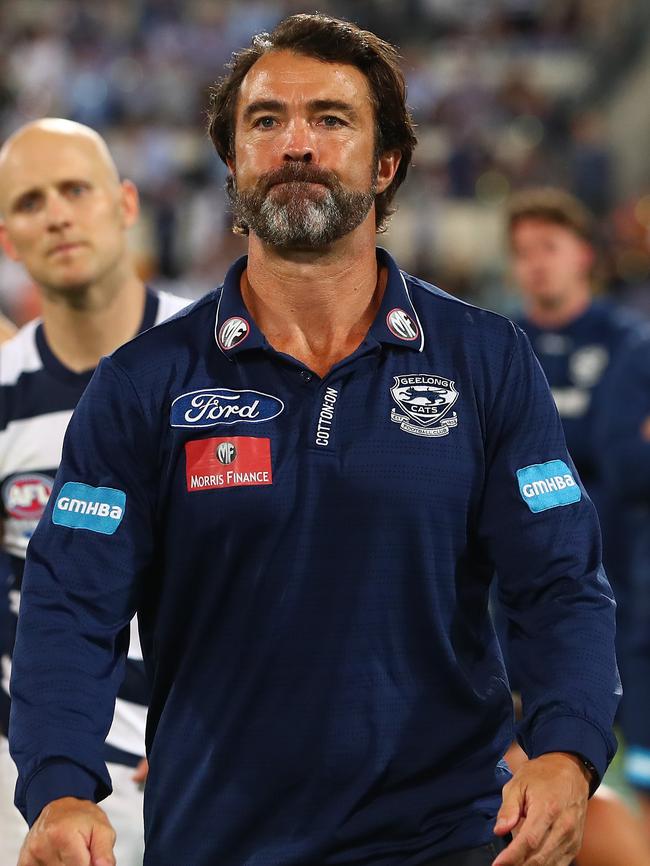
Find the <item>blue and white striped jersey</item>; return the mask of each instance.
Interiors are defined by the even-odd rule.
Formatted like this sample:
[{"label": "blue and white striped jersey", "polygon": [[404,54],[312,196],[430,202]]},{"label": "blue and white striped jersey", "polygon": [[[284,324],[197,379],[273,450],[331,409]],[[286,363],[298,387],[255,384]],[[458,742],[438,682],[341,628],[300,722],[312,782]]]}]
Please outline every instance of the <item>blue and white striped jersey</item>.
[{"label": "blue and white striped jersey", "polygon": [[[2,557],[0,561],[2,598],[0,603],[2,663],[0,706],[0,734],[6,736],[9,722],[9,680],[24,561],[28,543],[48,500],[60,460],[64,435],[73,411],[92,376],[92,370],[77,373],[65,367],[49,349],[41,321],[37,319],[29,323],[0,348],[0,514]],[[113,724],[107,738],[106,760],[135,766],[144,753],[144,732],[148,689],[144,672],[137,625],[133,619],[127,669],[117,701]],[[188,304],[186,299],[147,290],[141,332],[163,321]]]}]

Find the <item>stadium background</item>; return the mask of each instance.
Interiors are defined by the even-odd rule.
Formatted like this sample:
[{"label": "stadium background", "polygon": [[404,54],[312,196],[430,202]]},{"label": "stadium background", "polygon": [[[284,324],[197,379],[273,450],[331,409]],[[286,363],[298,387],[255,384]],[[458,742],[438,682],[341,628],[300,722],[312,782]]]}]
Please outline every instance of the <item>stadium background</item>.
[{"label": "stadium background", "polygon": [[[598,214],[603,254],[599,277],[602,289],[650,315],[650,2],[643,0],[322,0],[317,4],[283,0],[0,0],[0,140],[29,119],[46,115],[69,117],[96,128],[105,136],[122,174],[137,182],[144,212],[132,239],[140,271],[151,284],[186,296],[197,297],[220,282],[228,263],[245,249],[242,239],[232,235],[223,187],[226,174],[205,133],[207,91],[233,50],[248,43],[250,36],[295,11],[322,11],[356,21],[398,44],[404,60],[410,103],[418,126],[419,144],[410,176],[398,196],[399,213],[380,242],[391,250],[405,269],[484,306],[511,314],[518,306],[508,270],[503,218],[508,193],[530,184],[554,184],[570,188]],[[21,267],[0,256],[0,308],[19,324],[38,313],[38,299]]]},{"label": "stadium background", "polygon": [[[396,254],[403,267],[455,293],[494,309],[511,313],[517,303],[507,268],[502,219],[504,201],[510,191],[535,182],[568,186],[599,215],[604,252],[601,280],[605,289],[650,312],[650,196],[650,3],[643,0],[323,0],[316,4],[283,0],[0,0],[0,139],[25,121],[43,115],[65,116],[97,128],[106,137],[122,173],[137,182],[143,201],[143,217],[132,238],[141,272],[152,284],[194,297],[219,283],[227,263],[244,248],[242,240],[231,235],[223,188],[225,173],[205,134],[206,91],[234,49],[247,44],[252,33],[270,28],[285,14],[316,9],[354,20],[399,44],[420,139],[413,169],[398,197],[399,215],[380,242]],[[20,323],[33,316],[38,304],[21,268],[2,258],[0,262],[0,308]]]}]

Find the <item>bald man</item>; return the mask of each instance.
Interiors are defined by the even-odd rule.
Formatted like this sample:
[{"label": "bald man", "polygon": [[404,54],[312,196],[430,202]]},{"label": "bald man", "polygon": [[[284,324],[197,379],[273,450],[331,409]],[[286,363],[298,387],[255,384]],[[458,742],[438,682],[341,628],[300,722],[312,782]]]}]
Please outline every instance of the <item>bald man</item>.
[{"label": "bald man", "polygon": [[[188,301],[148,290],[136,273],[127,245],[127,231],[138,218],[138,193],[129,180],[121,180],[105,142],[95,131],[65,119],[45,119],[23,126],[8,139],[0,151],[0,244],[9,257],[22,263],[41,291],[42,318],[31,322],[0,347],[0,461],[2,574],[4,591],[1,601],[2,675],[0,693],[0,865],[15,865],[27,828],[12,801],[17,772],[8,754],[7,737],[10,705],[8,687],[23,565],[27,544],[48,499],[59,462],[64,433],[72,413],[99,360],[138,333],[169,317]],[[120,866],[141,866],[143,854],[142,783],[146,774],[144,738],[147,692],[137,631],[133,623],[122,639],[130,639],[129,661],[105,749],[115,792],[106,802],[106,811],[117,833],[116,854]]]}]

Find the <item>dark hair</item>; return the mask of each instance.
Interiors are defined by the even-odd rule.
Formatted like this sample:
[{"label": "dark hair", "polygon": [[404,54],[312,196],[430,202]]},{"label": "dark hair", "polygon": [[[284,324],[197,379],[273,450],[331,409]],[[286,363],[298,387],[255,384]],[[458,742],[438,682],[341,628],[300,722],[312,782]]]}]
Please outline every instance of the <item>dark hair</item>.
[{"label": "dark hair", "polygon": [[532,219],[566,227],[592,246],[595,240],[595,222],[593,216],[586,206],[570,193],[562,189],[550,187],[540,187],[523,190],[511,196],[508,207],[508,230],[510,237],[520,221]]},{"label": "dark hair", "polygon": [[234,154],[234,122],[237,99],[242,81],[255,62],[269,52],[286,50],[328,62],[348,63],[359,69],[367,77],[376,119],[376,153],[380,154],[393,149],[400,150],[401,158],[395,177],[387,189],[375,197],[377,231],[384,230],[388,217],[395,211],[389,207],[397,190],[405,178],[416,142],[413,123],[406,104],[406,87],[396,48],[371,32],[360,29],[357,25],[321,14],[296,14],[281,21],[270,33],[260,33],[252,38],[250,47],[234,54],[228,68],[230,72],[211,87],[208,115],[210,136],[219,155],[224,162]]}]

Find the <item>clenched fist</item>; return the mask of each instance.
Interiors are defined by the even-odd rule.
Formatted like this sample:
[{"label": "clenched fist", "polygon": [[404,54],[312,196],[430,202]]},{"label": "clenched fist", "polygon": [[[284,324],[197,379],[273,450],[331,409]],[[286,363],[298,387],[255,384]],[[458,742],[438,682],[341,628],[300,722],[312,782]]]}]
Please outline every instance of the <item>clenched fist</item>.
[{"label": "clenched fist", "polygon": [[17,866],[115,866],[116,862],[113,853],[115,833],[106,815],[101,808],[91,801],[65,797],[51,802],[44,808],[25,839]]}]

